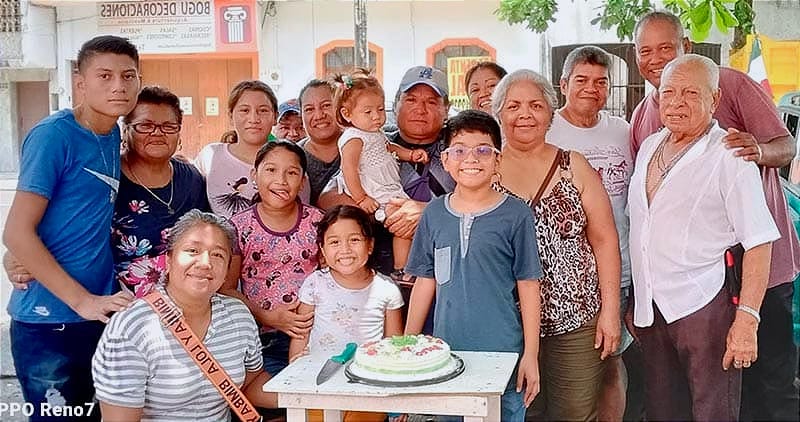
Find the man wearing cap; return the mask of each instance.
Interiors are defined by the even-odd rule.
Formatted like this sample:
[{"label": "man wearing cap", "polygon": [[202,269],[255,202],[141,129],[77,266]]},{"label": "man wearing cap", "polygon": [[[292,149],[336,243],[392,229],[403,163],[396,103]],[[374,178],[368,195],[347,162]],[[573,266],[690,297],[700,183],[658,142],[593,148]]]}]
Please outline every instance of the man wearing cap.
[{"label": "man wearing cap", "polygon": [[287,140],[293,142],[298,142],[306,136],[301,116],[300,108],[297,99],[291,99],[280,104],[278,110],[277,122],[273,129],[274,136],[280,140]]},{"label": "man wearing cap", "polygon": [[401,181],[406,192],[413,199],[424,202],[453,190],[455,185],[452,179],[442,166],[440,152],[444,147],[440,133],[445,121],[449,104],[447,76],[440,70],[424,66],[418,66],[410,69],[405,73],[395,97],[394,107],[396,114],[398,128],[397,132],[387,134],[391,142],[410,149],[424,148],[431,160],[428,164],[401,162],[400,167]]},{"label": "man wearing cap", "polygon": [[[428,164],[399,162],[401,181],[406,192],[414,201],[392,201],[387,209],[388,216],[384,222],[384,226],[397,237],[412,237],[426,202],[433,198],[452,191],[456,184],[442,166],[440,152],[445,148],[440,133],[446,119],[449,106],[447,76],[438,69],[425,66],[417,66],[408,70],[403,77],[396,95],[394,105],[398,130],[387,134],[388,140],[404,147],[413,149],[420,148],[425,149],[430,159]],[[330,191],[322,193],[317,204],[322,208],[329,208],[334,205],[343,203],[352,204],[351,200],[345,195]],[[376,247],[378,264],[383,271],[383,263],[387,263],[387,274],[392,271],[391,247],[381,247],[380,242]]]},{"label": "man wearing cap", "polygon": [[[388,215],[384,222],[385,228],[395,236],[408,238],[412,237],[425,206],[432,198],[453,191],[455,183],[443,167],[440,154],[444,147],[443,139],[440,133],[443,128],[449,106],[447,76],[440,70],[425,66],[417,66],[410,69],[404,74],[395,97],[394,108],[396,116],[398,131],[386,134],[390,141],[406,148],[415,149],[421,148],[426,150],[429,160],[428,164],[400,162],[399,167],[403,188],[412,200],[392,200],[387,207],[386,211]],[[375,261],[380,271],[388,275],[393,269],[391,238],[386,231],[381,230],[376,234]],[[321,208],[328,208],[337,204],[353,204],[349,196],[329,191],[321,194],[318,204]],[[432,330],[432,326],[427,322],[424,331],[429,334]],[[406,304],[408,290],[404,289]]]}]

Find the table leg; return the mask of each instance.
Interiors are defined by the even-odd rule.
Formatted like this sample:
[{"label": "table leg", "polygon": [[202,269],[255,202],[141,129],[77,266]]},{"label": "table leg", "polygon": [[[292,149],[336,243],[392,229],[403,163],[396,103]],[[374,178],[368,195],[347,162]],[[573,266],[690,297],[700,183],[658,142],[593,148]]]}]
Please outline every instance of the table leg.
[{"label": "table leg", "polygon": [[287,408],[286,411],[287,418],[287,422],[307,422],[307,416],[306,409],[302,408]]},{"label": "table leg", "polygon": [[341,422],[343,421],[342,416],[342,412],[339,410],[334,410],[327,409],[323,410],[323,421],[326,422]]},{"label": "table leg", "polygon": [[501,420],[501,400],[500,396],[491,396],[487,398],[487,417],[473,416],[464,416],[463,422],[493,422]]}]

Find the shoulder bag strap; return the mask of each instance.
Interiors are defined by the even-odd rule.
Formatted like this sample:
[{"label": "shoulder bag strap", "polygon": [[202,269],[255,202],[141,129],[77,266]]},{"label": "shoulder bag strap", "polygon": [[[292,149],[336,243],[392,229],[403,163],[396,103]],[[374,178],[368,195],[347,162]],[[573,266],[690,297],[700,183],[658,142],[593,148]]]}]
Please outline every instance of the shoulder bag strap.
[{"label": "shoulder bag strap", "polygon": [[554,159],[542,184],[536,194],[532,199],[531,204],[537,204],[544,192],[546,188],[549,184],[556,170],[559,166],[562,151],[563,150],[559,149]]},{"label": "shoulder bag strap", "polygon": [[164,326],[168,328],[204,374],[208,378],[240,420],[244,422],[254,422],[262,420],[256,409],[231,379],[224,369],[207,349],[203,343],[191,329],[177,308],[167,301],[159,291],[155,290],[142,298],[153,308]]}]

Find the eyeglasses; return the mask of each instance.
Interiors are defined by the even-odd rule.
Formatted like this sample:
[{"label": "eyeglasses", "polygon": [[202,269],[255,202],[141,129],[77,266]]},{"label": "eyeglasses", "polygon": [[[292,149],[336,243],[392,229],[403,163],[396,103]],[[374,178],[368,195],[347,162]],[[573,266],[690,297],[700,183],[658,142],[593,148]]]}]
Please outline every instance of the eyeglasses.
[{"label": "eyeglasses", "polygon": [[473,147],[469,147],[458,145],[447,148],[443,152],[447,153],[449,158],[459,162],[465,160],[470,153],[473,153],[476,159],[481,160],[487,160],[494,157],[494,155],[501,152],[497,149],[488,145],[480,145]]},{"label": "eyeglasses", "polygon": [[144,134],[148,135],[154,133],[156,129],[160,129],[163,134],[174,134],[179,132],[181,128],[180,124],[171,122],[167,122],[160,124],[149,122],[140,122],[138,123],[133,123],[129,125],[136,132],[140,134]]}]

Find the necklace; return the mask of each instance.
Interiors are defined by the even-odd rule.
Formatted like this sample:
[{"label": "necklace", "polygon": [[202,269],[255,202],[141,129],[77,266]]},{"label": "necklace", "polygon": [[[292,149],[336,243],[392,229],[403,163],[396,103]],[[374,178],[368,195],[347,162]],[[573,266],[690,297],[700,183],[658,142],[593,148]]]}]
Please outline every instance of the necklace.
[{"label": "necklace", "polygon": [[103,170],[107,173],[104,175],[94,175],[110,186],[109,201],[112,205],[115,201],[119,185],[119,181],[116,175],[117,171],[116,164],[113,159],[111,165],[111,170],[109,171],[108,161],[105,155],[102,144],[97,134],[88,120],[84,118],[83,121],[92,134],[96,142],[104,165]]},{"label": "necklace", "polygon": [[172,181],[174,171],[171,163],[168,163],[170,170],[170,174],[171,174],[169,183],[170,187],[170,193],[169,200],[165,201],[157,195],[142,182],[133,170],[129,163],[126,162],[128,169],[133,177],[135,182],[141,186],[153,197],[166,207],[169,215],[174,215],[174,210],[171,205],[173,200],[174,188],[174,184]]},{"label": "necklace", "polygon": [[646,184],[647,188],[651,195],[657,189],[677,163],[692,147],[709,133],[714,124],[713,120],[705,132],[690,142],[677,153],[667,162],[664,156],[664,151],[670,136],[669,133],[659,145],[649,165],[651,168],[654,163],[659,173],[657,178],[653,179],[649,178]]}]

